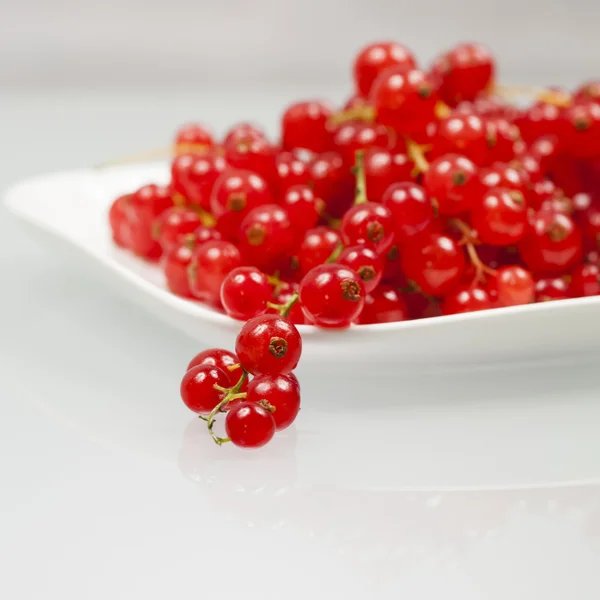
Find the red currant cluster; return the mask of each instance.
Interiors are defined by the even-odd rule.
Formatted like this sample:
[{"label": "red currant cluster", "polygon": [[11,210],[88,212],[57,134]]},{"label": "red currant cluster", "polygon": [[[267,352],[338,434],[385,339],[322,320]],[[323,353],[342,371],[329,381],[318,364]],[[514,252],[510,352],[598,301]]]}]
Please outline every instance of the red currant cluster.
[{"label": "red currant cluster", "polygon": [[[260,447],[269,442],[277,431],[287,428],[295,420],[300,408],[300,385],[293,372],[300,359],[302,347],[301,337],[295,325],[286,317],[292,306],[292,302],[281,308],[281,315],[262,314],[251,319],[242,327],[236,342],[236,354],[222,349],[210,349],[197,354],[189,364],[181,383],[181,397],[188,408],[197,413],[207,422],[208,429],[215,442],[219,444],[229,441],[240,447],[253,448]],[[226,438],[218,437],[213,428],[217,414],[226,412],[225,422]],[[249,374],[254,377],[248,382]]]},{"label": "red currant cluster", "polygon": [[429,69],[420,68],[411,52],[398,43],[376,43],[363,48],[354,61],[355,94],[339,111],[320,101],[296,102],[283,113],[280,142],[273,144],[261,130],[245,122],[232,128],[219,142],[201,125],[186,126],[177,134],[169,186],[148,185],[115,201],[109,215],[115,242],[149,260],[161,259],[168,287],[179,296],[198,299],[242,321],[289,306],[290,321],[328,327],[387,322],[566,298],[599,294],[600,203],[596,196],[600,183],[600,82],[588,83],[572,93],[558,89],[539,90],[528,108],[518,109],[506,99],[510,90],[495,83],[495,62],[487,50],[477,44],[461,44],[439,57]]}]

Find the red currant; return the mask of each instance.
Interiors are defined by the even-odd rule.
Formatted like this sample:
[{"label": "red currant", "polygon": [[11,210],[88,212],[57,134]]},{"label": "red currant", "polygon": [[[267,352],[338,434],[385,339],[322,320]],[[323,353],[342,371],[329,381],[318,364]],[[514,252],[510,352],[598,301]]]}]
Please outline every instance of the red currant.
[{"label": "red currant", "polygon": [[458,285],[465,269],[465,258],[462,249],[454,239],[445,235],[434,233],[434,234],[419,236],[402,255],[402,262],[403,270],[407,277],[417,285],[423,293],[434,296],[445,296],[452,292]]},{"label": "red currant", "polygon": [[207,364],[200,364],[189,369],[183,377],[180,388],[181,397],[186,406],[194,412],[202,414],[210,412],[220,402],[223,397],[223,393],[214,388],[215,384],[226,389],[229,385],[229,378],[225,372],[218,367]]},{"label": "red currant", "polygon": [[328,227],[321,226],[307,231],[297,251],[297,255],[294,259],[297,263],[297,267],[300,275],[304,275],[314,267],[323,263],[329,259],[333,253],[341,243],[341,238],[338,231]]},{"label": "red currant", "polygon": [[263,178],[256,174],[246,170],[230,169],[223,173],[216,182],[213,189],[211,199],[211,208],[214,215],[218,217],[228,212],[233,212],[238,214],[241,220],[251,209],[261,205],[271,203],[272,199],[270,191],[266,182]]},{"label": "red currant", "polygon": [[175,139],[175,144],[177,153],[203,152],[214,145],[214,140],[212,134],[205,125],[191,123],[183,126],[178,130]]},{"label": "red currant", "polygon": [[227,164],[224,157],[215,151],[210,151],[200,155],[190,157],[186,155],[176,158],[172,166],[172,176],[174,182],[178,177],[178,184],[176,189],[188,199],[190,203],[203,209],[209,211],[211,195],[215,183],[221,174],[226,170]]},{"label": "red currant", "polygon": [[230,166],[239,169],[251,171],[261,176],[265,181],[270,182],[275,179],[276,170],[275,157],[276,155],[275,150],[265,138],[250,135],[247,137],[240,137],[228,143],[225,147],[225,159]]},{"label": "red currant", "polygon": [[362,280],[367,293],[372,293],[378,285],[381,280],[383,273],[383,259],[372,249],[363,245],[358,245],[345,248],[341,253],[336,262],[349,268],[357,273]]},{"label": "red currant", "polygon": [[565,145],[572,156],[585,159],[594,158],[600,156],[600,104],[594,101],[587,101],[589,102],[575,104],[568,108],[566,114],[566,119],[569,125],[568,133],[565,139]]},{"label": "red currant", "polygon": [[[198,365],[208,365],[217,367],[228,375],[229,384],[223,387],[232,387],[237,384],[241,376],[241,372],[240,368],[232,370],[229,368],[239,364],[239,360],[235,354],[225,349],[212,348],[203,351],[197,354],[189,363],[186,370],[189,370]],[[247,386],[246,382],[240,391],[244,391]]]},{"label": "red currant", "polygon": [[333,108],[327,103],[319,101],[306,101],[293,104],[287,108],[282,119],[282,145],[284,149],[289,150],[296,148],[304,148],[318,153],[328,151],[330,144],[330,134],[327,128],[327,121],[333,113]]},{"label": "red currant", "polygon": [[586,102],[591,101],[600,102],[600,81],[590,81],[581,85],[575,92],[574,97],[576,101]]},{"label": "red currant", "polygon": [[350,121],[340,126],[333,135],[333,147],[341,156],[347,166],[350,167],[354,165],[355,161],[356,151],[380,147],[387,148],[390,144],[390,134],[388,130],[384,125]]},{"label": "red currant", "polygon": [[372,247],[377,253],[384,254],[392,245],[394,238],[394,230],[392,212],[382,204],[371,202],[356,204],[346,212],[341,222],[340,229],[343,241],[347,245],[363,244]]},{"label": "red currant", "polygon": [[495,118],[493,119],[488,119],[486,123],[488,144],[488,160],[493,161],[509,161],[513,159],[515,155],[514,149],[515,143],[520,140],[520,132],[517,126],[505,118]]},{"label": "red currant", "polygon": [[247,122],[243,122],[235,125],[228,130],[225,135],[223,141],[223,148],[235,142],[240,139],[247,139],[251,138],[256,139],[267,139],[264,131],[255,125]]},{"label": "red currant", "polygon": [[[306,322],[300,301],[296,301],[292,307],[287,317],[287,319],[296,325],[301,324],[305,324]],[[292,288],[291,286],[283,289],[277,294],[274,303],[280,305],[285,305],[290,301],[297,291],[296,287]],[[267,312],[280,315],[279,309],[269,308]]]},{"label": "red currant", "polygon": [[355,84],[358,94],[363,97],[367,97],[374,82],[380,74],[392,67],[410,69],[416,67],[416,60],[410,51],[404,46],[395,42],[377,42],[369,45],[363,48],[355,58],[353,69]]},{"label": "red currant", "polygon": [[225,426],[226,434],[234,445],[245,448],[258,448],[263,446],[269,442],[274,436],[276,429],[275,422],[272,414],[260,404],[252,402],[243,402],[229,409],[225,421]]},{"label": "red currant", "polygon": [[229,273],[225,278],[222,285],[220,294],[221,302],[227,314],[233,318],[241,320],[246,320],[266,312],[267,308],[266,304],[272,297],[273,289],[266,275],[255,267],[238,267]]},{"label": "red currant", "polygon": [[290,222],[294,224],[294,228],[302,232],[315,227],[325,208],[324,202],[320,198],[316,196],[312,188],[306,185],[294,185],[287,189],[281,198],[281,204],[287,212]]},{"label": "red currant", "polygon": [[486,290],[480,287],[474,286],[460,288],[445,298],[442,308],[443,314],[447,315],[478,311],[493,308],[493,304]]},{"label": "red currant", "polygon": [[441,215],[455,216],[468,211],[475,201],[478,189],[476,184],[477,169],[473,162],[466,157],[454,154],[448,154],[433,161],[423,178],[423,186],[430,197],[435,198]]},{"label": "red currant", "polygon": [[533,302],[535,297],[535,284],[532,276],[530,272],[517,265],[511,265],[500,268],[497,272],[496,279],[496,286],[499,306],[509,306],[527,304]]},{"label": "red currant", "polygon": [[489,189],[494,188],[506,188],[520,192],[523,196],[527,196],[527,191],[529,187],[529,180],[526,172],[512,165],[503,163],[495,163],[489,168],[480,169],[479,180],[481,188],[480,193],[482,194]]},{"label": "red currant", "polygon": [[276,155],[275,162],[275,177],[274,186],[277,193],[277,198],[281,198],[290,187],[298,185],[306,185],[309,181],[310,176],[308,164],[296,156],[291,152],[281,152]]},{"label": "red currant", "polygon": [[111,229],[113,239],[116,244],[124,248],[129,248],[131,245],[131,232],[129,223],[127,217],[127,206],[130,196],[124,195],[115,199],[110,208],[109,213],[109,222]]},{"label": "red currant", "polygon": [[183,236],[193,233],[196,229],[202,225],[202,220],[196,211],[185,207],[179,207],[175,206],[168,209],[161,214],[156,220],[153,225],[153,234],[165,252],[181,243]]},{"label": "red currant", "polygon": [[562,192],[551,180],[544,179],[533,184],[528,193],[528,201],[529,207],[535,210],[539,210],[543,202],[562,196]]},{"label": "red currant", "polygon": [[287,319],[271,314],[265,314],[250,319],[242,328],[236,340],[236,353],[242,366],[251,374],[257,376],[287,374],[296,368],[302,351],[302,342],[299,332],[293,323]]},{"label": "red currant", "polygon": [[575,268],[571,275],[570,292],[573,297],[595,296],[600,295],[600,270],[597,264],[582,264]]},{"label": "red currant", "polygon": [[434,117],[437,95],[433,81],[430,75],[417,69],[407,69],[405,65],[389,69],[380,74],[373,84],[369,96],[369,100],[376,110],[378,122],[395,130],[399,133],[410,135],[415,132],[421,131]]},{"label": "red currant", "polygon": [[394,229],[399,242],[405,242],[428,229],[433,221],[434,217],[433,205],[426,191],[416,183],[410,182],[392,184],[383,195],[383,204],[390,210],[394,223]]},{"label": "red currant", "polygon": [[276,430],[280,431],[290,426],[296,418],[300,408],[300,388],[297,379],[291,374],[287,375],[265,376],[255,378],[249,383],[247,395],[247,401],[259,403],[262,399],[275,409],[271,414],[275,422]]},{"label": "red currant", "polygon": [[360,324],[366,324],[385,323],[402,321],[408,319],[408,309],[404,300],[397,290],[391,286],[383,284],[366,296],[364,307],[360,315],[359,320]]},{"label": "red currant", "polygon": [[335,152],[328,152],[316,156],[309,164],[310,184],[316,196],[320,198],[325,202],[328,212],[331,216],[338,217],[342,216],[352,203],[354,198],[354,182],[340,155]]},{"label": "red currant", "polygon": [[195,248],[189,268],[189,279],[191,292],[197,298],[218,306],[220,302],[220,293],[222,284],[227,275],[234,269],[241,266],[241,257],[238,248],[230,242],[217,240],[206,242]]},{"label": "red currant", "polygon": [[549,172],[560,154],[560,149],[557,136],[547,135],[536,139],[527,151],[532,155],[539,160],[541,168],[544,172]]},{"label": "red currant", "polygon": [[596,205],[592,205],[580,215],[579,221],[581,225],[584,240],[586,247],[591,250],[596,249],[600,249],[600,207]]},{"label": "red currant", "polygon": [[365,289],[361,278],[357,273],[345,266],[333,264],[325,264],[314,267],[302,280],[300,287],[300,299],[304,313],[310,322],[322,327],[347,327],[357,319],[364,305]]},{"label": "red currant", "polygon": [[175,294],[184,297],[193,297],[189,285],[188,269],[192,259],[193,253],[189,243],[181,243],[170,248],[165,255],[163,264],[163,268],[167,285],[170,290]]},{"label": "red currant", "polygon": [[490,147],[494,142],[483,118],[475,114],[464,114],[455,112],[447,118],[442,120],[438,125],[435,150],[440,154],[454,153],[465,156],[478,166],[486,165],[490,156],[489,151]]},{"label": "red currant", "polygon": [[535,285],[535,302],[542,302],[566,299],[570,297],[569,285],[562,277],[555,277],[553,278],[543,278],[538,280]]},{"label": "red currant", "polygon": [[480,202],[476,203],[471,212],[471,221],[478,234],[480,240],[484,243],[499,246],[514,244],[520,240],[525,233],[527,222],[527,209],[522,193],[502,188],[494,188],[485,193]]},{"label": "red currant", "polygon": [[530,144],[536,141],[539,137],[550,135],[555,136],[560,144],[565,138],[569,128],[567,122],[564,118],[564,109],[554,104],[543,102],[537,102],[521,113],[514,123],[519,127],[522,137],[526,143]]},{"label": "red currant", "polygon": [[366,189],[368,198],[373,202],[382,202],[384,194],[390,185],[397,182],[410,181],[413,165],[405,151],[394,151],[383,148],[368,148],[364,154],[364,168],[366,183]]}]

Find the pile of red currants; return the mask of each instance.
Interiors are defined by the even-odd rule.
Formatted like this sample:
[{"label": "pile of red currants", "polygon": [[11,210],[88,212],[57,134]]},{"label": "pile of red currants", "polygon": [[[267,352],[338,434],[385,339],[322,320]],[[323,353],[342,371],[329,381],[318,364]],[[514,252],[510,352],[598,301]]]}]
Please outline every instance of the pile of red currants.
[{"label": "pile of red currants", "polygon": [[[413,54],[401,44],[385,42],[365,46],[353,60],[354,94],[338,111],[323,101],[300,101],[289,106],[282,116],[280,141],[273,143],[256,125],[237,124],[218,142],[203,125],[187,125],[177,133],[169,185],[150,184],[115,200],[109,213],[114,242],[148,260],[160,261],[169,289],[183,297],[199,300],[241,321],[285,322],[297,334],[293,323],[335,328],[398,321],[600,294],[600,81],[585,84],[572,93],[562,89],[537,90],[532,102],[520,109],[509,101],[510,89],[496,84],[494,58],[478,44],[461,44],[440,56],[429,69],[419,67]],[[183,387],[203,388],[211,381],[210,401],[186,401],[190,407],[214,410],[229,396],[226,426],[233,441],[249,419],[279,426],[277,417],[251,398],[251,389],[274,406],[260,384],[250,385],[246,401],[239,403],[246,374],[286,378],[286,385],[297,392],[297,384],[286,369],[255,373],[243,357],[246,324],[238,341],[238,354],[243,376],[235,385],[213,356],[210,370],[188,371]],[[259,360],[272,360],[272,350],[262,348]]]}]

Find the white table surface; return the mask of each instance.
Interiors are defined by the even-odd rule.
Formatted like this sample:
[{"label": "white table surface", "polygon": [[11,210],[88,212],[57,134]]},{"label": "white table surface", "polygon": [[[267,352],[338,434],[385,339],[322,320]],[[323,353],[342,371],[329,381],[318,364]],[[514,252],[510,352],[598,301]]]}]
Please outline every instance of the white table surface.
[{"label": "white table surface", "polygon": [[[597,600],[600,596],[600,378],[594,357],[523,367],[503,376],[497,372],[449,373],[442,380],[432,377],[357,379],[353,394],[336,394],[335,383],[302,379],[304,408],[295,427],[262,451],[249,453],[214,446],[178,399],[178,385],[185,363],[199,349],[192,341],[152,319],[88,273],[78,263],[51,254],[0,209],[0,472],[0,596],[4,598],[116,599],[215,598],[385,598],[487,600]],[[300,91],[288,89],[211,92],[171,90],[3,92],[0,102],[0,187],[40,172],[90,165],[117,155],[161,144],[179,122],[198,116],[216,124],[220,132],[231,122],[247,116],[275,126],[274,113]]]}]

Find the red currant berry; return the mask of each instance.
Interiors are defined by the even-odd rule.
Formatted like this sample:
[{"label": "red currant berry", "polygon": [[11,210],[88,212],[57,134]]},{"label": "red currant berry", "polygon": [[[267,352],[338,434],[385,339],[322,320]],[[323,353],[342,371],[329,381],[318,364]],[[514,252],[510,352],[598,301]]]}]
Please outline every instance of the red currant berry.
[{"label": "red currant berry", "polygon": [[333,108],[327,103],[319,101],[306,101],[293,104],[286,109],[282,119],[282,145],[284,149],[289,150],[296,148],[303,148],[319,153],[328,151],[330,143],[330,134],[327,128],[327,121],[333,113]]},{"label": "red currant berry", "polygon": [[464,43],[457,46],[437,59],[432,70],[441,78],[440,92],[442,99],[450,105],[454,105],[463,100],[473,100],[481,93],[487,90],[493,82],[495,71],[495,63],[493,57],[487,49],[479,44]]},{"label": "red currant berry", "polygon": [[278,264],[288,257],[294,241],[292,226],[287,211],[283,208],[275,204],[266,204],[255,208],[249,212],[241,223],[239,238],[239,248],[245,260],[260,267],[271,268],[276,268]]},{"label": "red currant berry", "polygon": [[266,139],[265,133],[262,129],[255,125],[247,122],[243,122],[235,125],[228,130],[225,135],[223,141],[223,148],[235,142],[240,139],[247,139],[251,138],[256,139]]},{"label": "red currant berry", "polygon": [[489,189],[496,188],[505,188],[517,191],[526,197],[529,186],[529,181],[527,173],[523,170],[511,165],[503,163],[495,163],[489,168],[481,169],[479,174],[480,192],[482,194]]},{"label": "red currant berry", "polygon": [[341,243],[341,238],[338,231],[328,227],[321,226],[307,231],[298,249],[297,256],[292,260],[297,263],[297,269],[301,277],[316,266],[322,264],[329,259]]},{"label": "red currant berry", "polygon": [[359,95],[363,97],[367,97],[374,82],[380,74],[392,67],[410,69],[416,67],[416,60],[410,51],[404,46],[395,42],[377,42],[369,45],[363,48],[356,57],[354,63],[353,70],[356,89]]},{"label": "red currant berry", "polygon": [[[292,307],[287,317],[287,319],[296,325],[301,324],[305,324],[306,322],[300,301],[296,301]],[[290,287],[284,289],[277,294],[274,303],[280,305],[286,305],[292,298],[292,296],[297,292],[295,288]],[[269,308],[267,312],[279,315],[280,313],[279,309]]]},{"label": "red currant berry", "polygon": [[494,142],[483,118],[475,114],[463,114],[455,112],[447,118],[442,120],[438,125],[435,150],[441,154],[455,153],[466,157],[479,166],[487,164],[490,155],[489,151],[490,147]]},{"label": "red currant berry", "polygon": [[585,102],[591,101],[600,102],[600,81],[590,81],[583,84],[575,91],[574,98],[576,101]]},{"label": "red currant berry", "polygon": [[486,192],[480,202],[476,203],[471,212],[471,221],[478,234],[480,240],[485,243],[497,246],[502,246],[514,244],[520,240],[525,233],[527,222],[527,209],[522,193],[502,188],[495,188]]},{"label": "red currant berry", "polygon": [[165,252],[181,243],[183,236],[193,233],[196,229],[202,225],[202,220],[196,211],[185,207],[171,207],[161,214],[153,224],[153,234]]},{"label": "red currant berry", "polygon": [[225,159],[230,166],[238,169],[249,170],[261,176],[265,181],[270,182],[274,180],[276,171],[275,157],[276,155],[275,150],[265,138],[250,135],[247,137],[240,137],[228,143],[225,147]]},{"label": "red currant berry", "polygon": [[214,140],[212,135],[206,126],[199,124],[186,124],[179,129],[175,138],[176,153],[186,153],[203,152],[214,145]]},{"label": "red currant berry", "polygon": [[313,190],[307,185],[294,185],[287,189],[281,198],[281,204],[287,212],[289,217],[290,222],[294,224],[294,229],[298,230],[302,232],[315,227],[324,210],[325,206],[323,200],[316,196]]},{"label": "red currant berry", "polygon": [[582,264],[575,268],[571,275],[570,292],[572,297],[576,297],[595,296],[600,295],[600,270],[597,264]]},{"label": "red currant berry", "polygon": [[510,306],[527,304],[533,302],[535,297],[535,284],[532,276],[530,272],[517,265],[511,265],[500,268],[497,272],[496,279],[496,286],[498,298],[498,303],[502,306]]},{"label": "red currant berry", "polygon": [[300,287],[300,299],[303,310],[309,322],[321,327],[348,327],[352,322],[356,321],[364,306],[365,290],[363,282],[357,273],[345,266],[333,264],[324,264],[313,268],[302,280]]},{"label": "red currant berry", "polygon": [[345,248],[341,253],[336,262],[349,268],[357,273],[362,280],[367,293],[372,293],[378,285],[381,280],[383,273],[383,259],[373,250],[366,246],[358,245]]},{"label": "red currant berry", "polygon": [[368,148],[364,154],[364,167],[367,195],[371,202],[382,202],[384,194],[390,185],[397,182],[410,181],[413,165],[406,152],[394,151],[382,148]]},{"label": "red currant berry", "polygon": [[520,133],[518,127],[505,118],[493,118],[486,121],[488,145],[488,160],[493,161],[512,161],[515,155],[514,148],[515,144],[520,140]]},{"label": "red currant berry", "polygon": [[600,206],[592,205],[585,211],[581,215],[579,219],[581,226],[585,244],[587,248],[591,250],[600,249]]},{"label": "red currant berry", "polygon": [[569,285],[562,277],[555,277],[553,278],[543,278],[538,280],[535,285],[535,302],[542,302],[566,299],[570,297]]},{"label": "red currant berry", "polygon": [[402,293],[402,297],[407,306],[408,310],[409,319],[413,320],[441,316],[442,312],[438,300],[430,296],[422,294],[418,291],[406,292]]},{"label": "red currant berry", "polygon": [[342,216],[354,200],[354,182],[340,155],[334,152],[328,152],[316,156],[309,164],[310,184],[316,196],[320,198],[325,202],[328,212],[331,216],[338,217]]},{"label": "red currant berry", "polygon": [[470,287],[462,287],[446,297],[443,303],[442,310],[444,315],[457,314],[485,310],[493,308],[493,304],[486,290],[480,287]]},{"label": "red currant berry", "polygon": [[408,320],[408,309],[404,300],[397,290],[391,286],[387,285],[381,285],[365,297],[365,304],[359,318],[359,323],[364,324],[387,323]]},{"label": "red currant berry", "polygon": [[227,314],[236,320],[247,320],[267,311],[266,303],[272,298],[273,289],[266,275],[255,267],[238,267],[232,271],[225,277],[221,289],[221,303]]},{"label": "red currant berry", "polygon": [[220,233],[214,228],[201,225],[195,229],[193,233],[183,236],[183,242],[194,247],[195,247],[208,241],[221,240],[222,238]]},{"label": "red currant berry", "polygon": [[388,130],[384,125],[360,122],[354,122],[350,121],[340,126],[333,135],[333,147],[342,157],[345,163],[349,168],[355,164],[356,151],[379,147],[387,148],[390,144],[390,134]]},{"label": "red currant berry", "polygon": [[263,446],[269,442],[274,436],[276,429],[275,422],[272,414],[261,405],[253,402],[243,402],[229,409],[225,421],[225,426],[226,434],[234,445],[245,448],[258,448]]},{"label": "red currant berry", "polygon": [[227,275],[234,269],[241,266],[241,258],[239,250],[231,242],[214,240],[206,242],[195,248],[189,268],[189,279],[191,292],[195,297],[216,305],[220,305],[220,293],[222,284]]},{"label": "red currant berry", "polygon": [[594,101],[590,101],[585,103],[577,103],[568,108],[566,114],[566,119],[569,125],[568,133],[565,139],[565,145],[571,155],[577,158],[589,159],[600,156],[600,104]]},{"label": "red currant berry", "polygon": [[402,254],[402,266],[407,278],[415,283],[423,293],[434,296],[446,296],[456,288],[462,278],[465,267],[465,258],[462,249],[454,239],[445,235],[434,233],[434,234],[419,236]]},{"label": "red currant berry", "polygon": [[529,207],[537,211],[545,201],[554,199],[554,198],[562,196],[562,191],[551,181],[547,179],[536,182],[530,189],[528,195],[528,201]]},{"label": "red currant berry", "polygon": [[188,189],[187,191],[189,172],[196,159],[196,155],[190,154],[178,154],[173,160],[171,164],[171,186],[175,193],[178,194],[187,200]]},{"label": "red currant berry", "polygon": [[290,187],[298,185],[306,185],[309,181],[310,176],[308,164],[296,156],[291,152],[281,152],[276,155],[275,162],[275,176],[274,187],[277,193],[277,197],[281,198]]},{"label": "red currant berry", "polygon": [[571,268],[581,261],[582,255],[582,239],[581,232],[569,216],[560,213],[544,212],[534,217],[529,226],[526,234],[519,244],[520,253],[527,266],[536,274],[559,274]]},{"label": "red currant berry", "polygon": [[550,103],[542,102],[537,102],[521,113],[515,121],[515,123],[519,128],[522,138],[526,143],[531,144],[535,142],[539,137],[550,135],[555,136],[560,144],[565,138],[569,128],[567,122],[564,118],[565,109]]},{"label": "red currant berry", "polygon": [[344,215],[340,227],[342,238],[346,245],[362,244],[371,247],[379,254],[384,254],[392,245],[394,238],[394,230],[392,213],[386,206],[372,202],[356,204]]},{"label": "red currant berry", "polygon": [[437,95],[432,78],[426,73],[417,69],[410,69],[403,66],[389,69],[380,74],[373,84],[369,96],[369,101],[376,109],[378,122],[404,134],[410,135],[415,132],[423,130],[428,123],[434,120]]},{"label": "red currant berry", "polygon": [[390,210],[394,223],[394,230],[399,242],[405,242],[428,229],[433,221],[434,217],[433,205],[426,191],[416,183],[410,182],[392,184],[383,195],[383,204]]},{"label": "red currant berry", "polygon": [[542,171],[549,172],[560,154],[560,149],[557,136],[548,135],[550,136],[542,136],[534,141],[528,150],[531,155],[539,160]]},{"label": "red currant berry", "polygon": [[302,351],[302,342],[299,332],[293,323],[287,319],[271,314],[265,314],[250,319],[242,328],[236,340],[236,352],[241,364],[247,372],[255,376],[287,374],[296,368]]},{"label": "red currant berry", "polygon": [[127,217],[127,205],[129,201],[129,195],[124,195],[115,199],[110,208],[109,213],[109,222],[111,229],[113,241],[118,245],[124,248],[129,248],[131,245],[131,232],[129,223]]},{"label": "red currant berry", "polygon": [[271,193],[265,180],[256,174],[246,170],[231,169],[223,173],[216,182],[212,191],[211,204],[212,213],[217,217],[229,212],[236,213],[239,217],[239,222],[252,209],[263,204],[272,203]]},{"label": "red currant berry", "polygon": [[210,412],[222,399],[223,393],[214,388],[215,384],[226,389],[229,385],[229,379],[226,373],[218,367],[206,364],[200,364],[188,370],[183,377],[180,388],[181,397],[186,406],[194,412],[202,414]]},{"label": "red currant berry", "polygon": [[211,209],[210,202],[212,191],[216,181],[226,169],[227,163],[222,155],[214,151],[210,151],[200,155],[190,157],[186,155],[179,157],[173,162],[172,169],[173,182],[178,176],[178,185],[176,189],[188,199],[190,203],[207,211]]},{"label": "red currant berry", "polygon": [[466,157],[454,154],[448,154],[433,161],[423,178],[423,186],[430,197],[435,198],[441,215],[455,216],[468,211],[476,199],[477,189],[476,181],[477,169],[473,162]]},{"label": "red currant berry", "polygon": [[297,416],[300,409],[300,388],[297,379],[291,374],[287,375],[269,376],[256,377],[249,383],[247,395],[247,401],[258,403],[264,399],[275,410],[271,413],[274,420],[277,431],[283,430],[291,425]]},{"label": "red currant berry", "polygon": [[[236,385],[240,378],[242,373],[240,369],[231,370],[228,368],[239,364],[239,360],[235,354],[225,349],[212,348],[203,351],[197,354],[189,363],[186,370],[189,370],[198,365],[208,365],[217,367],[227,374],[229,379],[229,384],[223,387],[232,387]],[[239,391],[245,391],[243,389]]]},{"label": "red currant berry", "polygon": [[193,241],[191,245],[185,243],[179,244],[172,247],[166,252],[164,259],[163,266],[167,287],[175,294],[184,297],[193,297],[189,285],[188,269],[192,259],[192,255]]}]

